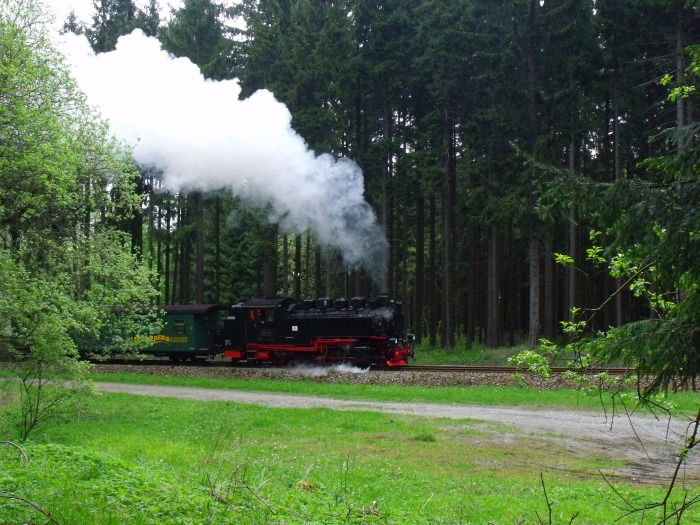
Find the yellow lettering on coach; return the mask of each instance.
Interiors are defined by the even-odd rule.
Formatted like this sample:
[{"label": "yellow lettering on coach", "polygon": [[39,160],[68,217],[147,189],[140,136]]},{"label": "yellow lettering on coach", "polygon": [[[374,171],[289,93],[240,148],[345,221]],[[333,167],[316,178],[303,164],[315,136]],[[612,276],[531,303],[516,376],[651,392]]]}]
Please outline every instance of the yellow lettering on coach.
[{"label": "yellow lettering on coach", "polygon": [[159,334],[154,336],[146,337],[133,337],[132,340],[136,342],[148,342],[154,345],[160,344],[183,343],[188,343],[188,336],[182,336],[176,337]]}]

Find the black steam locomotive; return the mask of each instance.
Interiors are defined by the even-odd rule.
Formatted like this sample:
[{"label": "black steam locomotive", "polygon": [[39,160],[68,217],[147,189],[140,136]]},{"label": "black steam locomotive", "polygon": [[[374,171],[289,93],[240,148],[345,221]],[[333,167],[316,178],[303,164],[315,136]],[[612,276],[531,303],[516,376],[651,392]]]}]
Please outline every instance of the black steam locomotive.
[{"label": "black steam locomotive", "polygon": [[[235,304],[227,308],[221,305],[183,305],[162,307],[166,314],[163,327],[158,334],[152,335],[152,343],[143,353],[169,357],[175,361],[222,355],[238,363],[311,364],[331,364],[346,363],[364,367],[375,365],[397,366],[406,365],[409,358],[413,356],[413,336],[404,336],[404,319],[400,302],[391,301],[384,295],[375,300],[322,298],[317,300],[296,301],[290,298],[252,299]],[[227,314],[221,319],[224,310]]]},{"label": "black steam locomotive", "polygon": [[404,324],[401,304],[389,300],[385,295],[376,300],[368,302],[361,298],[331,300],[327,298],[298,302],[292,299],[253,299],[233,305],[230,309],[222,330],[223,355],[235,361],[272,362],[284,363],[295,362],[310,362],[323,364],[342,363],[352,363],[362,366],[377,364],[392,366],[405,365],[413,353],[412,337],[403,338]]}]

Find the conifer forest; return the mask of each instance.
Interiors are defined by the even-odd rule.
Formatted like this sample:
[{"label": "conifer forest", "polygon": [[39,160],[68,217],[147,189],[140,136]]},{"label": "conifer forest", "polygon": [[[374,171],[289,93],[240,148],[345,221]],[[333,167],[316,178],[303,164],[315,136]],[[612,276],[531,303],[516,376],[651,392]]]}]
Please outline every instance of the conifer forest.
[{"label": "conifer forest", "polygon": [[[258,186],[256,162],[235,161],[240,183],[172,184],[159,165],[139,160],[139,147],[114,139],[107,124],[84,98],[58,53],[36,28],[47,7],[37,1],[2,2],[0,96],[6,109],[0,115],[0,238],[2,291],[15,310],[15,337],[31,337],[21,327],[40,312],[71,313],[73,326],[97,326],[105,309],[116,305],[228,303],[253,297],[373,297],[382,292],[402,302],[409,328],[418,341],[446,348],[479,343],[490,347],[567,339],[567,332],[611,330],[620,337],[643,338],[670,349],[697,369],[700,328],[700,149],[697,88],[700,71],[700,3],[696,0],[472,0],[436,1],[186,0],[177,8],[128,0],[95,0],[92,20],[82,20],[71,12],[60,33],[82,35],[97,56],[114,52],[119,38],[138,29],[174,57],[187,57],[213,86],[238,81],[240,100],[269,98],[285,106],[304,154],[333,174],[323,189],[287,158]],[[198,125],[195,137],[212,145],[237,117],[211,105],[211,124]],[[263,114],[255,118],[269,159],[283,149]],[[175,166],[182,181],[219,154]],[[169,116],[186,120],[190,98],[181,96]],[[171,149],[160,149],[166,163]],[[343,227],[330,225],[339,216]]]}]

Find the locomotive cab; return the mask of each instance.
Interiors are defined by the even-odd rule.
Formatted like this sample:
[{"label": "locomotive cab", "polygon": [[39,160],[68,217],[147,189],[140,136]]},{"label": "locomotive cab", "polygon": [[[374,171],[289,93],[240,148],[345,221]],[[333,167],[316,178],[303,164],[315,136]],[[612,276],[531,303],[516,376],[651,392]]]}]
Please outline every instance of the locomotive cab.
[{"label": "locomotive cab", "polygon": [[280,312],[291,299],[253,299],[230,306],[228,315],[224,322],[223,333],[224,355],[236,361],[269,361],[273,355],[272,347],[278,340],[278,320]]}]

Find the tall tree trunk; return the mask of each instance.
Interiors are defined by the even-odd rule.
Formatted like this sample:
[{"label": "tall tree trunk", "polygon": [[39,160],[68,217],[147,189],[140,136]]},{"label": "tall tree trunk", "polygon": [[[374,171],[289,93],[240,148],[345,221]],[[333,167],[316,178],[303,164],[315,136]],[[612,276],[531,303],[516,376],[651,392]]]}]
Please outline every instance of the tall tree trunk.
[{"label": "tall tree trunk", "polygon": [[221,213],[222,201],[220,196],[216,196],[214,202],[215,212],[214,223],[215,246],[214,269],[214,302],[218,304],[221,300]]},{"label": "tall tree trunk", "polygon": [[545,232],[544,245],[545,243],[544,271],[543,332],[544,336],[549,339],[553,339],[555,335],[555,275],[553,258],[551,254],[554,252],[553,243],[553,236],[551,227],[548,227]]},{"label": "tall tree trunk", "polygon": [[148,266],[150,271],[153,271],[154,259],[155,216],[154,194],[155,195],[154,189],[155,177],[152,171],[149,173],[148,196],[148,214],[147,212],[148,220],[147,232],[148,244]]},{"label": "tall tree trunk", "polygon": [[[569,243],[568,250],[569,256],[578,262],[577,253],[578,248],[577,243],[577,230],[576,226],[577,216],[576,207],[572,204],[569,209],[568,239]],[[575,265],[570,265],[567,270],[568,284],[568,309],[567,318],[573,322],[572,316],[578,300],[577,296],[576,277],[577,270]],[[569,163],[569,169],[572,174],[575,169],[574,148],[574,142],[572,137],[570,146]]]},{"label": "tall tree trunk", "polygon": [[277,293],[277,233],[276,228],[271,226],[266,229],[263,250],[263,288],[262,292],[264,297],[274,297]]},{"label": "tall tree trunk", "polygon": [[536,347],[538,343],[541,328],[540,309],[540,296],[541,274],[540,265],[541,259],[540,242],[537,234],[533,232],[530,236],[529,248],[530,266],[529,281],[530,285],[529,308],[529,329],[528,346],[532,348]]},{"label": "tall tree trunk", "polygon": [[454,348],[455,342],[455,323],[454,292],[455,235],[456,171],[454,127],[453,121],[449,116],[449,110],[445,109],[444,117],[445,165],[445,192],[443,206],[444,229],[443,231],[444,263],[443,310],[444,333],[443,346],[448,350]]},{"label": "tall tree trunk", "polygon": [[[678,83],[683,84],[685,77],[684,50],[683,28],[684,12],[684,2],[681,0],[675,0],[674,4],[674,8],[676,15],[676,29],[675,33],[676,77]],[[679,130],[686,125],[685,106],[686,98],[679,96],[676,99],[676,126]],[[682,132],[678,135],[677,148],[677,152],[679,155],[685,150],[685,145]]]},{"label": "tall tree trunk", "polygon": [[204,275],[205,257],[204,257],[205,243],[204,199],[202,192],[195,192],[194,196],[196,233],[196,249],[195,272],[195,300],[197,304],[204,304]]},{"label": "tall tree trunk", "polygon": [[[568,306],[567,318],[573,322],[572,316],[578,301],[577,282],[577,271],[576,266],[572,264],[567,268],[568,284]],[[576,207],[572,205],[569,210],[569,222],[568,235],[569,245],[568,250],[571,257],[577,262],[578,246],[577,240],[578,235],[578,231],[576,227],[577,216]]]},{"label": "tall tree trunk", "polygon": [[172,285],[170,295],[170,304],[179,304],[178,300],[179,294],[179,283],[180,261],[180,242],[173,244],[173,266]]},{"label": "tall tree trunk", "polygon": [[302,237],[298,233],[295,237],[295,245],[294,268],[294,276],[293,285],[294,291],[293,291],[295,299],[300,300],[301,298],[301,294],[302,252]]},{"label": "tall tree trunk", "polygon": [[158,292],[158,297],[156,300],[156,304],[163,304],[162,291],[161,285],[162,285],[161,279],[164,274],[163,261],[163,229],[162,225],[163,217],[163,207],[159,205],[156,215],[157,226],[156,227],[156,279],[156,284]]},{"label": "tall tree trunk", "polygon": [[[531,348],[535,347],[539,339],[541,326],[541,312],[540,291],[541,281],[539,240],[536,226],[532,225],[530,234],[529,245],[530,262],[529,281],[530,288],[528,341]],[[529,115],[532,137],[531,144],[533,156],[535,152],[535,139],[538,121],[537,112],[537,103],[536,94],[538,90],[536,66],[536,51],[534,41],[534,35],[536,28],[535,21],[537,5],[535,0],[531,0],[528,9],[527,26],[527,55],[529,102]],[[534,207],[537,197],[533,186],[530,190],[530,204]]]},{"label": "tall tree trunk", "polygon": [[[143,213],[140,205],[133,210],[133,215],[129,222],[129,233],[131,234],[132,246],[132,253],[136,254],[140,261],[143,255]],[[144,194],[144,185],[143,176],[140,174],[137,178],[137,186],[135,190],[136,194],[140,196]]]},{"label": "tall tree trunk", "polygon": [[467,239],[465,243],[469,250],[468,256],[468,271],[466,293],[466,312],[465,333],[467,346],[471,347],[475,341],[476,333],[477,309],[476,299],[477,295],[477,245],[477,228],[473,223],[468,226]]},{"label": "tall tree trunk", "polygon": [[322,277],[322,249],[316,244],[314,252],[314,264],[315,286],[315,296],[316,298],[320,297],[324,294],[322,289],[324,281]]},{"label": "tall tree trunk", "polygon": [[171,293],[170,286],[172,272],[171,271],[171,252],[172,240],[171,223],[173,203],[170,199],[167,199],[165,235],[165,257],[164,280],[164,284],[163,288],[164,292],[164,296],[163,300],[164,304],[171,304],[171,297],[174,297]]},{"label": "tall tree trunk", "polygon": [[[621,164],[619,124],[620,119],[619,108],[619,81],[618,83],[619,72],[616,65],[614,73],[615,78],[614,85],[614,111],[613,128],[614,172],[614,177],[615,181],[619,181],[621,176]],[[617,293],[615,299],[615,325],[619,327],[623,324],[623,312],[622,293]],[[615,280],[615,288],[619,290],[622,285],[622,280],[619,278]]]},{"label": "tall tree trunk", "polygon": [[[386,237],[389,244],[388,256],[386,272],[386,282],[384,283],[380,292],[389,294],[390,298],[395,295],[395,264],[393,234],[393,219],[392,200],[389,194],[389,183],[393,176],[393,156],[388,153],[383,160],[382,169],[382,221]],[[384,82],[383,105],[383,137],[387,144],[391,142],[393,118],[389,107],[387,84],[388,83]]]},{"label": "tall tree trunk", "polygon": [[289,242],[288,235],[284,234],[282,237],[282,281],[283,297],[289,297],[289,248],[288,244]]},{"label": "tall tree trunk", "polygon": [[180,304],[189,304],[191,295],[190,284],[191,258],[191,235],[187,230],[192,221],[192,210],[188,199],[181,197],[181,214],[182,230],[187,233],[182,235],[180,252],[181,256],[180,273],[180,281],[179,300]]},{"label": "tall tree trunk", "polygon": [[417,173],[416,192],[417,196],[416,201],[416,250],[415,287],[412,329],[416,339],[416,343],[420,343],[423,336],[422,324],[423,320],[425,295],[425,198],[420,187],[420,173]]},{"label": "tall tree trunk", "polygon": [[436,243],[436,205],[435,196],[431,193],[429,203],[429,245],[427,285],[428,331],[429,344],[435,347],[437,338],[437,324],[438,314],[437,310],[439,302],[437,297],[438,293],[436,287],[437,266],[436,263],[437,252]]},{"label": "tall tree trunk", "polygon": [[493,348],[501,345],[500,309],[500,246],[498,229],[496,225],[490,226],[487,261],[487,314],[486,337],[486,345]]},{"label": "tall tree trunk", "polygon": [[[312,259],[312,252],[311,248],[312,240],[311,232],[307,232],[306,236],[305,251],[305,273],[304,286],[306,295],[310,297],[314,294],[311,286],[311,281],[312,271],[314,267]],[[313,275],[316,275],[314,271]]]}]

